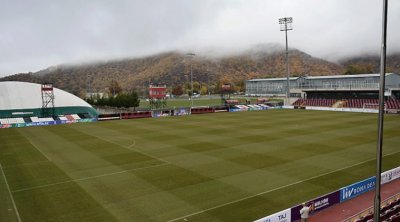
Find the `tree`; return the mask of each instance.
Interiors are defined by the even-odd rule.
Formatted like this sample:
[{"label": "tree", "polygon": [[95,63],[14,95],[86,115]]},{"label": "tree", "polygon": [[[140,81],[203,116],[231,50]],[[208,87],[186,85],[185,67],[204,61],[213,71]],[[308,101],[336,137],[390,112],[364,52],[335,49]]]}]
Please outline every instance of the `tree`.
[{"label": "tree", "polygon": [[200,83],[196,81],[194,81],[193,84],[193,91],[195,92],[199,92],[201,87],[200,88]]},{"label": "tree", "polygon": [[347,66],[344,74],[361,74],[372,73],[374,72],[372,64],[352,64]]},{"label": "tree", "polygon": [[183,94],[183,90],[181,85],[176,85],[174,86],[173,86],[172,90],[172,94],[176,96],[181,96]]},{"label": "tree", "polygon": [[201,95],[206,95],[208,91],[207,87],[206,86],[202,86],[200,91]]},{"label": "tree", "polygon": [[117,81],[113,80],[110,83],[108,90],[109,90],[110,95],[115,96],[121,93],[122,92],[122,88]]},{"label": "tree", "polygon": [[235,90],[239,92],[245,92],[245,88],[246,84],[245,86],[245,81],[243,80],[238,82],[235,84]]},{"label": "tree", "polygon": [[129,106],[127,107],[134,107],[134,110],[136,110],[137,106],[138,108],[140,104],[140,100],[138,94],[134,91],[133,91],[129,94],[128,99],[129,103],[128,101]]},{"label": "tree", "polygon": [[191,96],[192,92],[192,90],[190,82],[186,82],[184,85],[185,93],[189,94],[187,95],[190,96]]}]

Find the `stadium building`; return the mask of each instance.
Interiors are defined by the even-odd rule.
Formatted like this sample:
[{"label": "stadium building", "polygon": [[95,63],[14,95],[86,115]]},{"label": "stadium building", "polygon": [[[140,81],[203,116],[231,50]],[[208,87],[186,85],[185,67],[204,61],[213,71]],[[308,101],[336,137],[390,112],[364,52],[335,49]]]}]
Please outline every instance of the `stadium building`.
[{"label": "stadium building", "polygon": [[[302,97],[313,98],[317,97],[324,98],[331,96],[338,98],[343,97],[367,95],[367,97],[378,96],[380,74],[360,74],[358,75],[345,75],[323,76],[291,77],[290,80],[290,87],[291,95],[295,97]],[[270,78],[266,79],[258,79],[248,80],[246,83],[246,95],[251,96],[284,96],[286,92],[287,82],[287,78]],[[400,98],[400,75],[395,73],[386,73],[385,94],[387,96],[395,96],[396,98]]]},{"label": "stadium building", "polygon": [[9,81],[4,82],[0,82],[0,124],[12,124],[51,121],[71,121],[85,119],[95,119],[98,115],[95,109],[85,101],[65,91],[55,88],[53,88],[51,84],[39,84],[23,82]]},{"label": "stadium building", "polygon": [[[290,77],[290,89],[293,105],[300,106],[317,106],[336,107],[365,108],[366,105],[373,109],[377,107],[379,95],[379,84],[380,74],[361,74],[357,75],[348,75],[318,76]],[[287,78],[270,78],[266,79],[255,79],[246,81],[246,96],[285,96],[287,85]],[[387,73],[385,79],[385,96],[388,109],[400,110],[400,75],[396,73]],[[292,98],[301,98],[294,102]]]}]

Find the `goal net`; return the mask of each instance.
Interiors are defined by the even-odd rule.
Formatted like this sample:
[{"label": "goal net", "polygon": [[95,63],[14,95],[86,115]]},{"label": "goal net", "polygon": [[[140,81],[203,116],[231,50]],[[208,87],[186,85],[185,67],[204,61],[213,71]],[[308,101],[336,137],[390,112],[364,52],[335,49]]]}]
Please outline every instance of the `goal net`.
[{"label": "goal net", "polygon": [[[377,103],[364,103],[363,105],[363,109],[379,109],[379,104]],[[386,104],[384,104],[384,110],[386,110]]]}]

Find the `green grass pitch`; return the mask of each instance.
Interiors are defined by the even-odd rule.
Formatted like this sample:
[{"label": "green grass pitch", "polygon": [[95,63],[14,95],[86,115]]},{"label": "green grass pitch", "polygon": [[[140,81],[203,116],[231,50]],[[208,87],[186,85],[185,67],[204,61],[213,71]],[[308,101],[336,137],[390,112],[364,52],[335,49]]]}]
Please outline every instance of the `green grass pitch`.
[{"label": "green grass pitch", "polygon": [[[0,129],[0,221],[200,221],[251,221],[337,189],[375,174],[375,155],[377,135],[377,114],[344,113],[297,110],[269,110],[248,112],[210,114],[152,119],[141,119],[52,126],[5,129]],[[384,129],[383,170],[400,166],[400,116],[385,116]]]}]

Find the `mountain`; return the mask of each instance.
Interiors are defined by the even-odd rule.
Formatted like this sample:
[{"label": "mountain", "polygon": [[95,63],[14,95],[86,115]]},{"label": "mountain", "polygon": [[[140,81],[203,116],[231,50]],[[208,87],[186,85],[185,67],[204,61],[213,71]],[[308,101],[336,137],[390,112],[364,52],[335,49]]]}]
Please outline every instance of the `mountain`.
[{"label": "mountain", "polygon": [[[46,81],[52,83],[56,87],[81,96],[86,92],[106,92],[112,80],[118,81],[123,90],[136,90],[144,94],[149,83],[163,83],[170,87],[177,85],[186,86],[190,81],[191,66],[193,71],[193,81],[202,83],[212,89],[218,89],[220,84],[229,83],[243,87],[243,81],[248,79],[259,78],[282,77],[286,76],[285,54],[283,47],[276,45],[259,45],[250,49],[235,53],[215,56],[214,53],[204,53],[191,57],[181,52],[175,51],[142,58],[137,58],[74,66],[65,65],[52,67],[35,73],[19,74],[8,76],[0,79],[0,81],[7,81],[12,80],[34,82],[38,83]],[[297,49],[291,49],[289,53],[290,57],[290,70],[291,76],[315,75],[332,75],[356,72],[360,71],[360,67],[371,67],[367,70],[376,73],[380,58],[374,57],[366,57],[350,58],[343,60],[338,64],[314,57]],[[388,58],[388,71],[400,72],[399,62],[400,55]],[[349,70],[352,65],[354,69]]]},{"label": "mountain", "polygon": [[[380,71],[380,56],[378,55],[366,55],[364,56],[359,56],[340,60],[339,62],[344,68],[345,66],[345,73],[351,74],[370,73],[379,73]],[[400,53],[396,53],[398,54],[392,54],[387,56],[386,63],[386,72],[389,73],[393,72],[396,73],[400,73]]]}]

